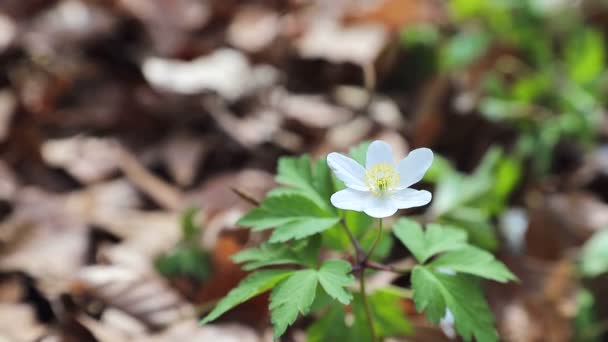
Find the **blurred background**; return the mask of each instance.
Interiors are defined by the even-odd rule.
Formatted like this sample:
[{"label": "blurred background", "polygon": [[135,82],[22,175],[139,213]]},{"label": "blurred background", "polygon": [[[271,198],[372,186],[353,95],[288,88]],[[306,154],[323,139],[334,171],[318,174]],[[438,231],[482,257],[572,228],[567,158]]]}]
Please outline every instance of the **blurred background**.
[{"label": "blurred background", "polygon": [[[246,275],[229,257],[261,240],[233,223],[252,206],[243,197],[258,199],[275,186],[273,176],[279,156],[307,153],[317,158],[331,151],[345,151],[365,140],[382,139],[392,144],[399,158],[415,147],[433,148],[437,157],[422,186],[434,192],[433,203],[419,211],[426,219],[458,225],[466,229],[472,242],[497,254],[522,280],[517,284],[487,284],[486,293],[504,341],[601,341],[608,330],[608,146],[606,49],[608,26],[608,2],[599,0],[250,0],[1,0],[0,5],[0,341],[271,341],[266,300],[263,296],[237,308],[216,323],[198,328],[198,319]],[[407,341],[441,341],[448,338],[439,328],[431,327],[406,299],[402,310],[418,329]],[[282,340],[303,342],[312,319],[303,319]]]}]

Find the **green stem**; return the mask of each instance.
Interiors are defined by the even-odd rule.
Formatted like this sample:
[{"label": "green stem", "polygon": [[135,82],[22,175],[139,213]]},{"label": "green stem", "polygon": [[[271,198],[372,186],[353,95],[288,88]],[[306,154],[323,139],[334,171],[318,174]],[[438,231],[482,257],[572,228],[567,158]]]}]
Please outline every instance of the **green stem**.
[{"label": "green stem", "polygon": [[381,217],[379,220],[379,226],[378,233],[368,253],[367,254],[366,260],[369,260],[372,256],[377,246],[382,234],[383,226],[383,221]]},{"label": "green stem", "polygon": [[[371,337],[371,341],[374,342],[376,341],[376,336],[373,321],[373,319],[367,296],[365,284],[365,267],[361,270],[360,279],[360,284],[363,302],[365,308],[366,316],[370,330]],[[372,246],[367,254],[365,261],[371,257],[376,248],[381,236],[383,227],[383,222],[381,218],[379,220],[379,225],[378,234],[372,245]]]},{"label": "green stem", "polygon": [[371,337],[371,342],[375,342],[376,340],[376,336],[373,321],[369,304],[366,291],[364,273],[365,269],[363,269],[360,275],[360,285],[363,303],[364,305],[366,316],[370,331]]}]

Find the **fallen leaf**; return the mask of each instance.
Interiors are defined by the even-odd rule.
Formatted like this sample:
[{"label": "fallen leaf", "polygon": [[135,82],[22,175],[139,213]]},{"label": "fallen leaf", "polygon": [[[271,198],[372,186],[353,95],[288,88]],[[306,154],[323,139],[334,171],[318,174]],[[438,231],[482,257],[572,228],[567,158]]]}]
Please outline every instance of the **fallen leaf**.
[{"label": "fallen leaf", "polygon": [[107,178],[118,170],[119,154],[118,146],[113,140],[109,139],[81,136],[70,137],[72,138],[48,140],[41,145],[41,154],[45,162],[51,166],[64,168],[69,173],[82,183],[86,184],[96,182]]}]

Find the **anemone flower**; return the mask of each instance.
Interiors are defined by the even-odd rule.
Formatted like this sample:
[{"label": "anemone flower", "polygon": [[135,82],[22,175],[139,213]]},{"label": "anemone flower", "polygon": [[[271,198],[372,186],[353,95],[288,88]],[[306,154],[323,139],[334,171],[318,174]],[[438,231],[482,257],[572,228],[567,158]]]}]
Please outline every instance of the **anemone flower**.
[{"label": "anemone flower", "polygon": [[346,189],[334,193],[331,197],[331,203],[337,208],[364,212],[368,215],[377,218],[384,218],[395,214],[397,210],[426,205],[431,201],[432,195],[429,191],[412,189],[409,187],[421,180],[433,161],[433,152],[427,148],[420,148],[412,151],[398,163],[394,163],[391,146],[383,141],[378,140],[371,143],[367,151],[365,167],[349,157],[333,152],[327,156],[327,163],[338,179],[345,183]]}]

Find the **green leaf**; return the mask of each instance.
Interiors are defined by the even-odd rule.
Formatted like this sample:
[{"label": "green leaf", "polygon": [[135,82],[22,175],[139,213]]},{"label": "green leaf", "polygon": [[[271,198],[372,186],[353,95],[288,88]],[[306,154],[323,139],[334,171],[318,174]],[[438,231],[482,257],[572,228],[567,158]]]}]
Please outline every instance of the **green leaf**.
[{"label": "green leaf", "polygon": [[279,161],[276,179],[277,183],[287,185],[292,187],[302,194],[309,198],[322,208],[331,212],[335,211],[329,200],[331,195],[335,189],[331,172],[324,158],[319,160],[313,167],[310,157],[306,155],[299,157],[282,157]]},{"label": "green leaf", "polygon": [[602,274],[608,271],[608,229],[604,229],[596,233],[587,241],[583,247],[581,257],[581,269],[583,274],[588,277],[594,277]]},{"label": "green leaf", "polygon": [[288,326],[294,323],[299,313],[303,315],[307,314],[315,298],[318,281],[317,270],[305,270],[297,271],[277,285],[273,290],[270,299],[271,320],[274,326],[274,338],[276,339],[282,335],[286,330]]},{"label": "green leaf", "polygon": [[396,236],[409,250],[420,263],[424,263],[427,259],[436,254],[462,248],[466,245],[466,233],[459,229],[444,227],[434,224],[429,224],[426,231],[423,231],[421,225],[414,221],[406,218],[401,218],[393,225],[393,231]]},{"label": "green leaf", "polygon": [[258,208],[253,209],[239,220],[237,224],[244,226],[250,226],[255,230],[262,230],[276,227],[270,238],[269,243],[283,242],[293,239],[301,239],[323,231],[335,225],[341,219],[323,210],[314,202],[308,198],[302,195],[293,193],[294,194],[285,194],[267,197]]},{"label": "green leaf", "polygon": [[321,318],[314,321],[309,327],[306,332],[307,338],[306,342],[321,342],[332,341],[336,342],[349,341],[353,341],[351,338],[351,329],[345,324],[345,318],[344,307],[341,305],[332,305],[328,311]]},{"label": "green leaf", "polygon": [[375,326],[378,335],[384,337],[410,335],[413,331],[413,326],[408,320],[400,304],[401,298],[396,294],[385,289],[379,289],[372,294],[369,299]]},{"label": "green leaf", "polygon": [[189,208],[183,213],[181,218],[182,238],[183,241],[189,241],[196,240],[200,234],[200,227],[196,224],[195,219],[198,209],[196,208]]},{"label": "green leaf", "polygon": [[415,266],[412,275],[412,285],[414,293],[414,301],[418,312],[424,311],[427,319],[436,325],[446,313],[446,309],[450,310],[454,316],[456,331],[467,341],[471,341],[474,337],[478,342],[495,341],[499,340],[494,325],[494,318],[479,287],[471,278],[463,275],[448,275],[433,271],[424,266]]},{"label": "green leaf", "polygon": [[264,270],[253,273],[241,281],[238,286],[230,291],[201,322],[201,324],[205,324],[214,320],[226,312],[238,305],[264,292],[269,290],[286,277],[294,272],[290,270]]},{"label": "green leaf", "polygon": [[350,149],[349,153],[352,158],[360,164],[363,165],[367,164],[366,163],[366,157],[368,148],[371,143],[370,141],[364,141],[357,146]]},{"label": "green leaf", "polygon": [[356,238],[360,238],[364,236],[368,231],[370,227],[373,222],[373,218],[369,216],[364,213],[350,210],[344,210],[344,221],[346,225],[350,230]]},{"label": "green leaf", "polygon": [[277,244],[265,243],[258,247],[244,250],[231,257],[235,263],[244,263],[243,270],[250,270],[261,267],[274,265],[293,264],[312,267],[316,267],[320,246],[321,238],[310,238],[312,239],[299,240],[289,244]]},{"label": "green leaf", "polygon": [[451,38],[451,39],[441,52],[442,67],[448,71],[467,66],[485,53],[489,47],[490,41],[489,36],[483,32],[462,32]]},{"label": "green leaf", "polygon": [[457,250],[448,252],[440,256],[428,265],[427,267],[449,269],[461,273],[466,273],[501,282],[505,282],[509,280],[515,280],[518,278],[508,270],[503,263],[495,259],[493,255],[477,247],[470,246]]},{"label": "green leaf", "polygon": [[188,276],[198,280],[206,280],[212,272],[209,254],[197,246],[178,246],[170,252],[159,257],[155,263],[156,268],[164,277],[171,278],[182,276]]},{"label": "green leaf", "polygon": [[350,273],[352,270],[350,263],[342,260],[326,260],[323,264],[318,272],[318,278],[321,285],[328,295],[345,305],[350,304],[353,295],[344,288],[354,283],[354,278]]},{"label": "green leaf", "polygon": [[576,32],[567,42],[565,48],[565,55],[569,73],[571,78],[576,82],[583,85],[595,80],[602,75],[605,65],[605,53],[604,38],[601,32],[589,29],[586,29],[581,32]]}]

